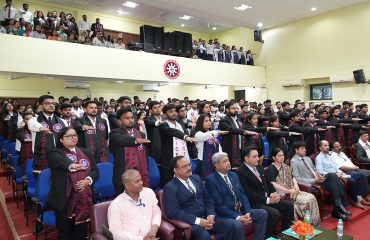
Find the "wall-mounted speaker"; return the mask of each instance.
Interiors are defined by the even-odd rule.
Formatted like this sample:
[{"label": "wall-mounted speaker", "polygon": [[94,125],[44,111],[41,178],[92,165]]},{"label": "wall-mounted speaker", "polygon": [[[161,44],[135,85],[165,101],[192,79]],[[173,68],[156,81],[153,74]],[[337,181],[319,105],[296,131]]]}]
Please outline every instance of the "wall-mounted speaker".
[{"label": "wall-mounted speaker", "polygon": [[365,77],[363,69],[361,69],[353,71],[353,74],[356,84],[362,84],[367,82]]},{"label": "wall-mounted speaker", "polygon": [[143,43],[143,50],[146,52],[154,52],[154,27],[148,25],[144,25],[140,27],[140,42]]},{"label": "wall-mounted speaker", "polygon": [[262,31],[260,30],[254,30],[254,41],[262,42]]}]

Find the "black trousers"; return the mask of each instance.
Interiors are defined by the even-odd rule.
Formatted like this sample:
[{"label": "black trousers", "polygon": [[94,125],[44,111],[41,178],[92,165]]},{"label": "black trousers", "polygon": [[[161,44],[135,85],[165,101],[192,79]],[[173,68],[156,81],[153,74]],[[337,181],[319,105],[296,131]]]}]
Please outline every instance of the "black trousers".
[{"label": "black trousers", "polygon": [[359,169],[355,171],[352,171],[348,172],[348,174],[360,172],[361,173],[365,176],[367,180],[367,185],[366,183],[365,187],[368,192],[370,192],[370,170],[364,169]]},{"label": "black trousers", "polygon": [[263,209],[267,211],[268,215],[267,225],[266,230],[266,238],[268,238],[272,236],[277,224],[281,213],[283,222],[283,228],[284,230],[289,228],[294,220],[294,207],[292,202],[288,200],[281,200],[276,204],[255,204],[251,207],[258,209]]},{"label": "black trousers", "polygon": [[335,173],[329,173],[325,175],[326,179],[321,185],[325,190],[330,192],[332,195],[334,200],[334,204],[337,205],[340,203],[344,206],[347,206],[347,202],[346,197],[344,186],[342,182],[339,178]]},{"label": "black trousers", "polygon": [[75,223],[74,219],[67,218],[64,213],[63,211],[55,211],[56,224],[58,231],[58,240],[77,240],[86,239],[87,235],[87,223],[83,223],[75,224]]}]

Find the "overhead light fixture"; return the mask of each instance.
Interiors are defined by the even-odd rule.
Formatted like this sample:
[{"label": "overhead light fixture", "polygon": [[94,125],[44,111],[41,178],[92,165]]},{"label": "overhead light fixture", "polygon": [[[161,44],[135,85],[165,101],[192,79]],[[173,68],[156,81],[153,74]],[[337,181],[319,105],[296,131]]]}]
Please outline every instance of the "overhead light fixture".
[{"label": "overhead light fixture", "polygon": [[234,8],[235,10],[244,11],[248,9],[251,9],[252,7],[248,5],[244,4],[239,5],[241,6],[235,7]]},{"label": "overhead light fixture", "polygon": [[256,25],[260,28],[264,25],[262,24],[264,23],[260,22]]},{"label": "overhead light fixture", "polygon": [[120,15],[125,15],[130,13],[122,10],[117,10],[116,12]]},{"label": "overhead light fixture", "polygon": [[121,80],[117,80],[119,81],[117,81],[115,82],[120,84],[125,82]]},{"label": "overhead light fixture", "polygon": [[314,12],[318,9],[316,7],[312,7],[311,10],[313,12]]},{"label": "overhead light fixture", "polygon": [[212,27],[212,30],[216,30],[217,28],[216,27]]},{"label": "overhead light fixture", "polygon": [[86,84],[83,86],[87,87],[90,87],[90,84]]},{"label": "overhead light fixture", "polygon": [[181,24],[181,27],[185,27],[185,24]]},{"label": "overhead light fixture", "polygon": [[183,16],[178,18],[185,20],[189,20],[194,17],[191,16],[185,15],[184,15]]},{"label": "overhead light fixture", "polygon": [[123,5],[123,6],[131,8],[135,8],[140,4],[134,3],[136,2],[127,1],[121,5]]}]

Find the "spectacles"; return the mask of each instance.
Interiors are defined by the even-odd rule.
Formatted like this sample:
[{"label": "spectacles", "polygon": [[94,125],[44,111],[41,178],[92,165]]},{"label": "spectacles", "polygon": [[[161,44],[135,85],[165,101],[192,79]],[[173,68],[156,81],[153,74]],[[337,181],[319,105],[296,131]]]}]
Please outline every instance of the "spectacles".
[{"label": "spectacles", "polygon": [[71,135],[67,135],[63,136],[64,138],[71,139],[79,137],[75,134]]}]

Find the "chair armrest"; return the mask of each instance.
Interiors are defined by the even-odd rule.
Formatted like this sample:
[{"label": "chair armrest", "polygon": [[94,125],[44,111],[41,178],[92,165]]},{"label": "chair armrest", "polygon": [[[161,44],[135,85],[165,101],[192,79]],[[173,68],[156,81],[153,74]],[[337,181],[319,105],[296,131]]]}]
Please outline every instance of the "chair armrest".
[{"label": "chair armrest", "polygon": [[304,182],[298,182],[298,187],[299,185],[300,190],[305,192],[310,193],[312,192],[312,184]]},{"label": "chair armrest", "polygon": [[192,229],[190,225],[184,222],[179,220],[171,219],[162,216],[162,219],[164,219],[175,227],[177,231],[178,230],[181,231],[182,239],[186,239],[184,240],[190,239]]},{"label": "chair armrest", "polygon": [[93,234],[92,233],[91,238],[93,240],[107,240],[107,239],[102,233],[98,232],[97,232]]},{"label": "chair armrest", "polygon": [[173,233],[175,229],[175,227],[168,222],[166,220],[162,219],[161,224],[158,230],[158,236],[159,236],[161,240],[172,240],[174,238],[174,234]]}]

